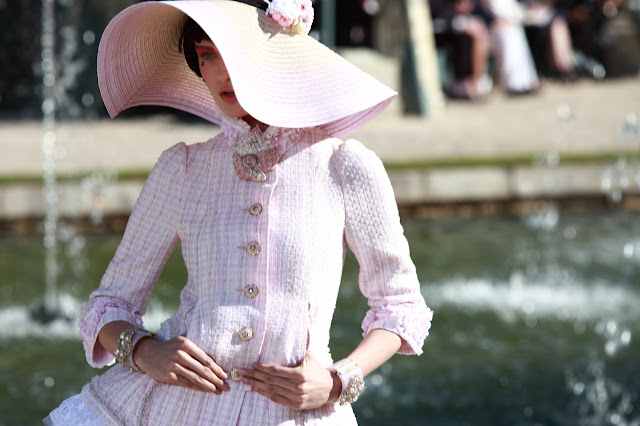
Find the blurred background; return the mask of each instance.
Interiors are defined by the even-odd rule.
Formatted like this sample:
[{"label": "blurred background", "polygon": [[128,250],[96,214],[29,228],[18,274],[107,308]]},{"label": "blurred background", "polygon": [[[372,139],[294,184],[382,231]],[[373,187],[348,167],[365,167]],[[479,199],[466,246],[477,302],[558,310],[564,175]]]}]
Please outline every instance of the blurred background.
[{"label": "blurred background", "polygon": [[[367,391],[354,408],[362,425],[640,425],[640,120],[640,0],[315,0],[316,17],[311,34],[401,94],[386,112],[353,135],[381,157],[390,176],[425,298],[436,314],[422,357],[397,356],[367,378]],[[162,151],[177,142],[197,143],[217,135],[219,127],[183,113],[160,107],[137,107],[110,121],[102,103],[96,80],[96,53],[101,34],[111,18],[135,0],[0,0],[0,375],[0,425],[35,424],[100,371],[88,367],[75,325],[76,310],[98,283],[115,250],[145,178]],[[358,340],[366,302],[357,289],[357,262],[348,256],[332,332],[331,349],[336,360],[347,355]],[[187,275],[178,249],[171,257],[154,290],[144,323],[153,330],[175,309]]]}]

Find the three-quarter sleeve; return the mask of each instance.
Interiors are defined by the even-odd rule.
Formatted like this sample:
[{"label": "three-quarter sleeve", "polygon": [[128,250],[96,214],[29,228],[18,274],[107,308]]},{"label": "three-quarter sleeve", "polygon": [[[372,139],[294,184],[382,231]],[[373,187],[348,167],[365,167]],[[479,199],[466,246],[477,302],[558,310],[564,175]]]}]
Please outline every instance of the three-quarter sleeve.
[{"label": "three-quarter sleeve", "polygon": [[142,319],[153,287],[166,261],[178,242],[177,227],[179,221],[181,196],[186,171],[187,149],[185,143],[180,143],[163,152],[150,174],[131,214],[123,237],[101,281],[99,288],[90,295],[89,301],[81,307],[78,322],[79,331],[82,338],[88,363],[95,367],[102,367],[115,359],[97,340],[99,331],[106,323],[121,320],[142,326]]},{"label": "three-quarter sleeve", "polygon": [[356,140],[346,140],[337,150],[334,164],[341,179],[345,208],[345,237],[347,245],[355,255],[359,264],[359,286],[362,293],[367,297],[370,308],[365,317],[362,326],[365,337],[372,329],[386,329],[399,335],[404,341],[399,353],[420,355],[431,324],[432,312],[427,306],[421,293],[415,267],[410,257],[409,247],[400,222],[397,205],[389,179],[379,158]]}]

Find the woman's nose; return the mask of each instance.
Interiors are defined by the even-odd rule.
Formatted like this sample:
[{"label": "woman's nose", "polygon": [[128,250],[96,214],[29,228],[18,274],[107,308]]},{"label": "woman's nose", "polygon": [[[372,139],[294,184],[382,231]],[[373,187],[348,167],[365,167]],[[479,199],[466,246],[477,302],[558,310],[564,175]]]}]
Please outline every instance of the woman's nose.
[{"label": "woman's nose", "polygon": [[228,81],[230,78],[229,79],[229,74],[226,67],[224,63],[222,62],[218,71],[217,76],[219,80],[219,81],[224,82]]}]

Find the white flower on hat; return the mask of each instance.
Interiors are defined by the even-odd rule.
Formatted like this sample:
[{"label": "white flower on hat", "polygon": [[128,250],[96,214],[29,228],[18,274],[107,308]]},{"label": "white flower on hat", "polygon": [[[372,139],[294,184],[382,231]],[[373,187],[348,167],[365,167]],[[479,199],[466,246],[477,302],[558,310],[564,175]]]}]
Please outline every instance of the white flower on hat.
[{"label": "white flower on hat", "polygon": [[311,0],[263,0],[269,5],[265,13],[283,27],[292,28],[295,33],[302,34],[308,34],[314,19],[314,12]]}]

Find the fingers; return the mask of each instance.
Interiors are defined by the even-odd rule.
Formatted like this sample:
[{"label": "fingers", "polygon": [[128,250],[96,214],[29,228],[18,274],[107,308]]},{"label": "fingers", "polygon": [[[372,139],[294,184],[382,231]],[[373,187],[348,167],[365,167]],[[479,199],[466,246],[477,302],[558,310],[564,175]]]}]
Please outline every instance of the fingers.
[{"label": "fingers", "polygon": [[[214,360],[193,342],[185,338],[179,338],[180,348],[178,352],[178,363],[199,377],[197,380],[203,379],[211,384],[218,390],[230,391],[230,386],[223,381],[229,377],[220,366],[216,364]],[[192,381],[192,377],[187,377]],[[211,387],[206,386],[207,390]]]},{"label": "fingers", "polygon": [[191,386],[194,386],[201,390],[212,392],[217,394],[221,394],[221,389],[205,378],[191,370],[179,364],[175,365],[175,372],[177,376],[179,384],[183,384],[185,378]]},{"label": "fingers", "polygon": [[305,401],[304,382],[304,377],[299,367],[282,367],[269,365],[255,364],[253,369],[241,369],[242,382],[252,387],[254,391],[268,398],[273,401],[297,410],[302,409]]},{"label": "fingers", "polygon": [[178,353],[179,358],[175,368],[176,373],[187,378],[192,382],[210,391],[229,390],[229,386],[224,381],[214,374],[209,367],[205,366],[185,353]]},{"label": "fingers", "polygon": [[299,410],[303,408],[303,399],[294,395],[293,399],[276,393],[268,392],[258,388],[254,388],[254,391],[262,395],[275,402],[286,406],[295,410]]},{"label": "fingers", "polygon": [[183,349],[177,353],[177,363],[199,377],[212,384],[215,388],[227,391],[231,389],[223,380],[227,378],[227,374],[214,361],[192,342],[188,341],[184,343]]},{"label": "fingers", "polygon": [[241,373],[244,383],[257,388],[263,389],[266,391],[275,392],[283,394],[290,393],[285,391],[297,391],[303,380],[289,379],[272,375],[259,370],[243,369]]},{"label": "fingers", "polygon": [[161,382],[219,394],[223,391],[230,391],[230,386],[223,381],[228,377],[221,367],[216,364],[214,360],[195,344],[184,336],[180,336],[165,342],[158,342],[153,348],[147,347],[140,348],[145,350],[145,372],[151,377]]},{"label": "fingers", "polygon": [[253,369],[241,369],[242,382],[251,386],[253,390],[275,402],[285,405],[295,410],[316,408],[328,402],[333,386],[333,379],[330,372],[320,364],[310,351],[306,353],[304,361],[298,367],[283,367],[275,365],[257,364],[252,365]]},{"label": "fingers", "polygon": [[304,399],[300,388],[301,384],[295,384],[286,379],[270,376],[254,370],[244,370],[242,382],[252,387],[252,390],[268,398],[273,401],[287,406],[294,409],[301,409]]},{"label": "fingers", "polygon": [[222,380],[226,380],[228,377],[222,368],[216,364],[214,360],[193,342],[185,338],[181,339],[181,340],[182,345],[182,349],[189,354],[192,358],[196,360],[202,365],[209,368],[208,369],[215,375]]},{"label": "fingers", "polygon": [[205,389],[199,386],[195,385],[188,379],[184,377],[180,376],[176,376],[174,384],[183,387],[199,391],[205,391]]},{"label": "fingers", "polygon": [[285,367],[274,365],[262,364],[256,363],[251,366],[255,369],[254,370],[267,375],[271,376],[278,377],[290,380],[301,380],[302,370],[298,367]]}]

